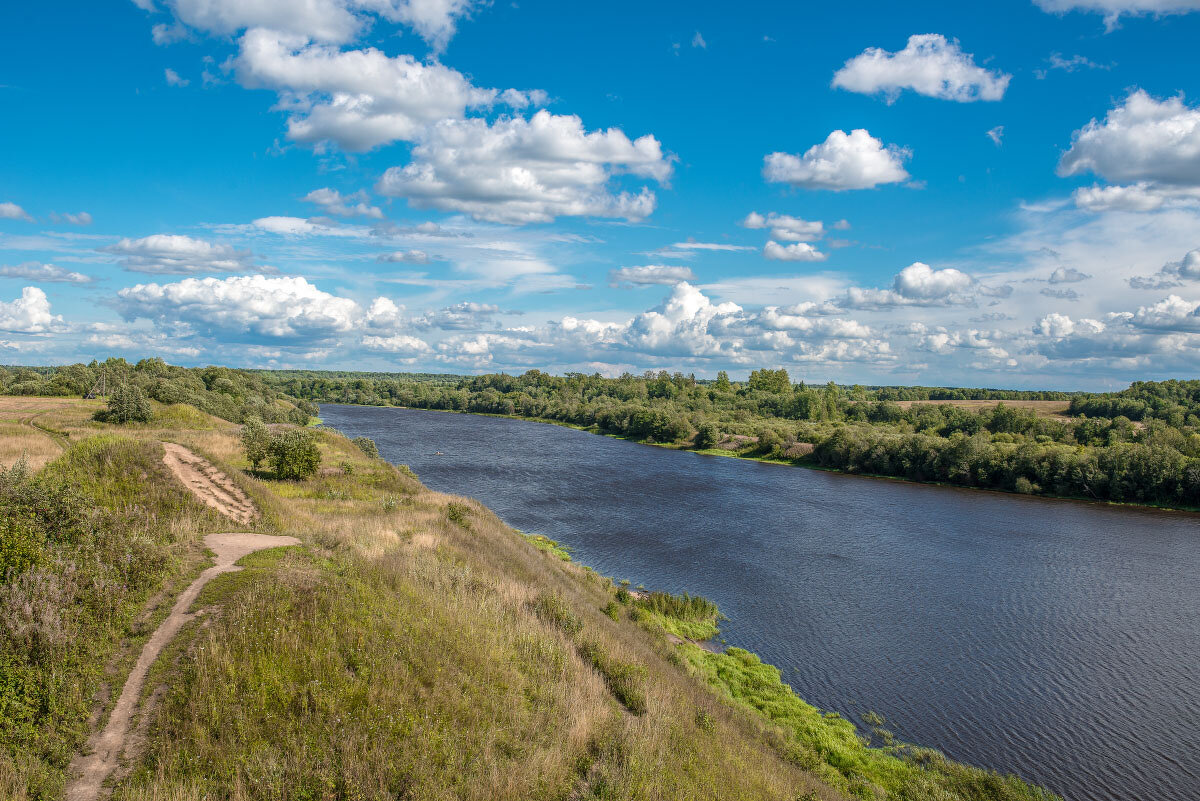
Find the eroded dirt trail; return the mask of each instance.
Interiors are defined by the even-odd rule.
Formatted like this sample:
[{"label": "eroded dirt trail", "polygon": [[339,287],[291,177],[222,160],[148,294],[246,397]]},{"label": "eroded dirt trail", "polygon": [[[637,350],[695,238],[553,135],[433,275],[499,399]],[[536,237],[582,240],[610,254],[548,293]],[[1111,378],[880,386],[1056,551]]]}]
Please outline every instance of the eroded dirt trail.
[{"label": "eroded dirt trail", "polygon": [[188,611],[203,587],[217,575],[242,570],[233,563],[246,555],[260,550],[299,544],[299,540],[293,537],[243,533],[223,533],[206,535],[204,544],[216,554],[216,563],[201,574],[177,599],[170,613],[145,644],[137,662],[127,678],[105,728],[90,738],[84,755],[77,758],[71,765],[66,792],[66,801],[94,801],[100,797],[104,782],[116,767],[125,749],[133,716],[138,704],[149,669],[162,650],[193,616]]},{"label": "eroded dirt trail", "polygon": [[164,462],[178,479],[202,501],[231,519],[244,525],[250,523],[258,514],[250,499],[230,478],[205,459],[176,443],[164,443]]}]

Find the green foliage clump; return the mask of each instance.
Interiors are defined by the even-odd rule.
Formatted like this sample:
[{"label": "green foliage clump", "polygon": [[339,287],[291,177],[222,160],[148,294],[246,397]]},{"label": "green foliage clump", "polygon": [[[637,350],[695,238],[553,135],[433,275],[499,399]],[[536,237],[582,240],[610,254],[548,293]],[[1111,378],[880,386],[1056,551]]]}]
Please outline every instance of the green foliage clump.
[{"label": "green foliage clump", "polygon": [[257,471],[260,464],[270,456],[272,434],[262,420],[256,417],[249,417],[243,424],[241,435],[241,440],[244,452],[253,470]]},{"label": "green foliage clump", "polygon": [[353,438],[352,442],[366,455],[371,458],[379,458],[380,454],[376,443],[370,438],[363,436]]},{"label": "green foliage clump", "polygon": [[469,527],[469,518],[470,508],[465,504],[457,502],[450,502],[447,506],[446,514],[448,519],[455,524],[464,527]]},{"label": "green foliage clump", "polygon": [[707,421],[700,424],[698,428],[694,441],[694,446],[700,450],[715,448],[719,443],[721,438],[720,431],[714,422]]},{"label": "green foliage clump", "polygon": [[106,422],[121,424],[149,422],[153,415],[153,409],[147,396],[142,388],[134,384],[121,384],[114,389],[109,397],[104,411],[96,414],[97,418]]},{"label": "green foliage clump", "polygon": [[724,618],[715,603],[701,596],[692,596],[685,592],[679,595],[660,592],[653,592],[634,598],[634,606],[642,612],[641,619],[652,622],[668,632],[680,638],[697,641],[707,641],[719,634],[718,623]]},{"label": "green foliage clump", "polygon": [[553,540],[541,534],[526,534],[522,533],[522,536],[532,545],[539,550],[553,555],[565,561],[571,561],[570,553],[568,548]]},{"label": "green foliage clump", "polygon": [[275,476],[280,479],[289,480],[301,480],[310,477],[316,473],[320,465],[322,457],[313,432],[309,430],[291,429],[280,433],[271,438],[268,455]]},{"label": "green foliage clump", "polygon": [[[0,368],[0,394],[58,396],[115,396],[129,386],[136,387],[148,398],[165,405],[188,404],[216,417],[237,423],[256,416],[267,423],[290,423],[304,427],[317,412],[317,406],[310,401],[290,398],[274,389],[257,373],[220,367],[186,368],[170,365],[159,359],[144,359],[132,365],[123,358],[110,358],[105,361],[56,367],[20,368],[12,372]],[[128,422],[119,415],[108,419],[112,422]]]}]

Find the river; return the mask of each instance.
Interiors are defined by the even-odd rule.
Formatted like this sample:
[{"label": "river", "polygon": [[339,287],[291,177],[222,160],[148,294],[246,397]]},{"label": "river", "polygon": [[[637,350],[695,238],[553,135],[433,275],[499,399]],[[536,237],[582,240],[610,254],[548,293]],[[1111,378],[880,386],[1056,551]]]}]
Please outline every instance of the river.
[{"label": "river", "polygon": [[954,759],[1024,776],[1075,801],[1196,801],[1200,794],[1200,516],[920,485],[668,450],[546,424],[432,411],[321,405],[323,421],[349,435],[373,437],[386,460],[410,465],[428,487],[477,498],[515,528],[545,535],[570,547],[577,560],[611,576],[654,589],[699,593],[717,602],[727,617],[721,637],[778,666],[801,698],[853,718],[874,710],[902,740],[940,749]]}]

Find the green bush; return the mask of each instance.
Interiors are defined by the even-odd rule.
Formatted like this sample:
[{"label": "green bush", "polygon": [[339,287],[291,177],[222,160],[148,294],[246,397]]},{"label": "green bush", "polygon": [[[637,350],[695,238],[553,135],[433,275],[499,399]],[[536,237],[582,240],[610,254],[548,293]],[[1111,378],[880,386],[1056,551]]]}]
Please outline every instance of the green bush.
[{"label": "green bush", "polygon": [[103,421],[120,424],[125,424],[133,422],[149,422],[153,415],[153,411],[150,401],[145,392],[141,387],[134,384],[121,384],[114,389],[109,397],[106,410],[101,414]]},{"label": "green bush", "polygon": [[452,502],[447,505],[447,518],[457,525],[464,527],[468,527],[468,515],[470,511],[469,507],[464,504],[456,502]]},{"label": "green bush", "polygon": [[360,436],[353,439],[352,441],[363,453],[372,458],[379,458],[380,454],[376,443],[370,438],[364,436]]},{"label": "green bush", "polygon": [[316,473],[321,463],[321,454],[317,444],[315,434],[311,431],[300,429],[293,429],[281,433],[272,438],[269,449],[269,457],[275,476],[281,479],[300,480],[310,477]]},{"label": "green bush", "polygon": [[262,420],[256,417],[249,417],[243,425],[241,433],[241,440],[244,452],[253,470],[257,471],[260,464],[270,456],[272,440],[272,434]]},{"label": "green bush", "polygon": [[720,431],[714,423],[710,422],[704,422],[699,427],[694,441],[696,449],[710,449],[716,446],[720,441]]}]

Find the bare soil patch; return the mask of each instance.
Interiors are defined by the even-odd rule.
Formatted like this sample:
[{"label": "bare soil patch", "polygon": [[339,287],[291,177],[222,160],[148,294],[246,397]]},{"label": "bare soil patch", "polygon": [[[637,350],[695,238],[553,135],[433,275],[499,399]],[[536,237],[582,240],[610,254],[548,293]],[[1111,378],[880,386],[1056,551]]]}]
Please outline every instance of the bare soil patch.
[{"label": "bare soil patch", "polygon": [[172,472],[198,499],[233,520],[244,525],[249,524],[258,514],[250,498],[226,475],[205,459],[180,445],[173,443],[163,443],[165,452],[164,462]]}]

